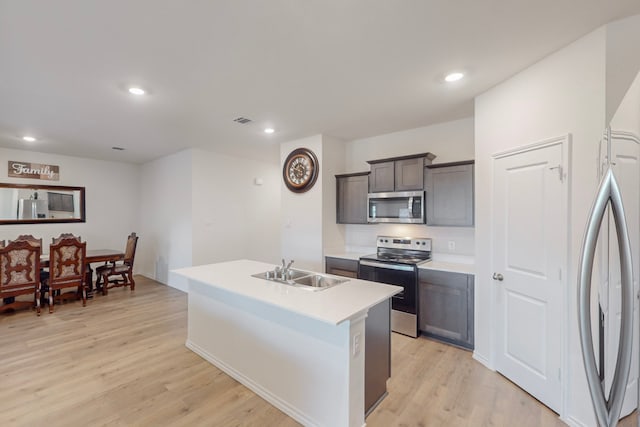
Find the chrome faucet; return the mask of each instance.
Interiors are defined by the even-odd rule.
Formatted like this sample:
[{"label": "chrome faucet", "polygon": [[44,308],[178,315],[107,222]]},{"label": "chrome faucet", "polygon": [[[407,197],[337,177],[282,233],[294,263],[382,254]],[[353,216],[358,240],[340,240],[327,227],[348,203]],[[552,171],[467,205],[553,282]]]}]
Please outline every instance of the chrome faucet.
[{"label": "chrome faucet", "polygon": [[282,262],[282,266],[278,271],[278,268],[276,268],[276,272],[280,272],[282,281],[283,280],[287,280],[290,272],[290,268],[291,266],[294,262],[294,260],[292,260],[287,264],[286,265],[285,260],[283,257]]}]

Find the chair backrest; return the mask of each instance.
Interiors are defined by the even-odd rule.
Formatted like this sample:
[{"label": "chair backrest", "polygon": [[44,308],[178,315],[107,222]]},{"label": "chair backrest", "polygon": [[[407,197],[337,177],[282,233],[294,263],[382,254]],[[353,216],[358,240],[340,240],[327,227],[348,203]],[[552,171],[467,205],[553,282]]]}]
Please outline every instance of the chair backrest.
[{"label": "chair backrest", "polygon": [[58,238],[57,242],[50,245],[49,280],[49,286],[54,287],[58,284],[73,283],[78,282],[82,283],[85,277],[86,261],[86,242],[80,242],[78,238],[74,237],[68,237],[66,238]]},{"label": "chair backrest", "polygon": [[124,259],[124,263],[132,267],[133,267],[138,238],[135,231],[128,236],[126,246]]},{"label": "chair backrest", "polygon": [[52,243],[55,244],[59,243],[61,240],[66,239],[72,238],[78,240],[78,242],[81,242],[81,237],[79,236],[75,236],[71,233],[62,233],[59,237],[55,238],[56,237],[52,238]]},{"label": "chair backrest", "polygon": [[33,245],[25,241],[14,241],[5,246],[0,247],[0,298],[6,298],[26,294],[32,294],[39,285],[40,281],[39,271],[40,269],[40,259],[41,247]]},{"label": "chair backrest", "polygon": [[0,248],[3,247],[4,247],[5,243],[5,241],[4,240],[0,240]]},{"label": "chair backrest", "polygon": [[16,239],[12,240],[15,242],[20,241],[25,241],[31,244],[39,247],[42,248],[42,238],[38,239],[36,238],[32,235],[19,235]]}]

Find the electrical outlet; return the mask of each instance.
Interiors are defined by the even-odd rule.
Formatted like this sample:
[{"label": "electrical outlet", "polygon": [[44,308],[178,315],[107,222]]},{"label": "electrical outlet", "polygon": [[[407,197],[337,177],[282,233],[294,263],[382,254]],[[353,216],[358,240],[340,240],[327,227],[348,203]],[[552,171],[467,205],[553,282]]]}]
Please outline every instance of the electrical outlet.
[{"label": "electrical outlet", "polygon": [[450,252],[454,252],[456,247],[455,241],[449,241],[448,244],[448,249]]},{"label": "electrical outlet", "polygon": [[362,334],[358,333],[353,336],[352,351],[352,353],[354,357],[358,355],[360,353],[361,347],[361,335]]}]

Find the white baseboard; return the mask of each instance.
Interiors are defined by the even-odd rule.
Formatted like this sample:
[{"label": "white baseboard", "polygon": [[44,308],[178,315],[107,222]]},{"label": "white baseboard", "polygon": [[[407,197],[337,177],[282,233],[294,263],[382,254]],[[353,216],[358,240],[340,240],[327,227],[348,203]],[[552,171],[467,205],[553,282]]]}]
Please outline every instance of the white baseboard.
[{"label": "white baseboard", "polygon": [[490,370],[494,371],[495,370],[491,367],[488,359],[482,355],[474,351],[472,357],[474,359]]},{"label": "white baseboard", "polygon": [[317,421],[310,418],[304,413],[272,393],[260,385],[229,366],[189,340],[184,344],[188,348],[248,388],[265,400],[295,420],[305,426],[320,426]]},{"label": "white baseboard", "polygon": [[570,416],[571,417],[565,418],[567,419],[560,417],[560,419],[568,425],[572,427],[588,427],[588,426],[579,420],[575,418]]},{"label": "white baseboard", "polygon": [[188,293],[188,286],[185,287],[180,284],[179,284],[167,283],[169,284],[165,284],[168,286],[183,292],[186,293]]}]

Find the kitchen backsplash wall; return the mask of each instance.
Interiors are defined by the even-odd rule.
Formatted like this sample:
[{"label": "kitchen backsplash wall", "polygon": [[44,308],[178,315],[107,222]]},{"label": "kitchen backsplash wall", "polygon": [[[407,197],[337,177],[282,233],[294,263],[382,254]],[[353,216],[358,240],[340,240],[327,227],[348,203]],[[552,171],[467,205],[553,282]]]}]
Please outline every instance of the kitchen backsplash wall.
[{"label": "kitchen backsplash wall", "polygon": [[432,253],[437,254],[443,254],[463,258],[473,257],[475,252],[475,228],[467,227],[429,227],[424,225],[410,224],[394,224],[346,225],[346,232],[347,250],[358,252],[367,249],[375,248],[377,235],[384,235],[405,237],[427,237],[432,239]]},{"label": "kitchen backsplash wall", "polygon": [[[349,142],[346,146],[346,168],[343,173],[366,171],[370,169],[366,161],[371,160],[427,152],[431,152],[437,156],[433,163],[442,163],[474,159],[474,122],[473,117],[459,120]],[[424,225],[394,224],[360,225],[349,224],[345,226],[345,237],[346,249],[357,251],[361,248],[373,248],[375,244],[377,235],[386,235],[416,237],[428,237],[433,239],[433,251],[436,255],[440,254],[465,258],[473,257],[475,252],[475,231],[473,227],[428,227]]]}]

